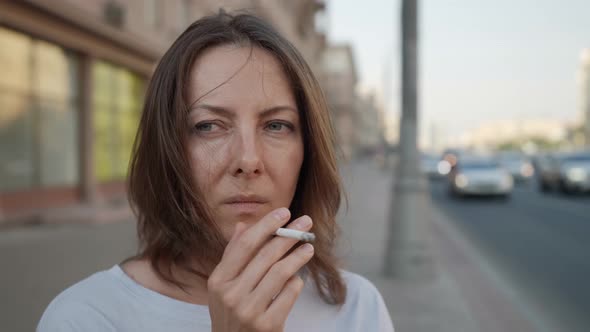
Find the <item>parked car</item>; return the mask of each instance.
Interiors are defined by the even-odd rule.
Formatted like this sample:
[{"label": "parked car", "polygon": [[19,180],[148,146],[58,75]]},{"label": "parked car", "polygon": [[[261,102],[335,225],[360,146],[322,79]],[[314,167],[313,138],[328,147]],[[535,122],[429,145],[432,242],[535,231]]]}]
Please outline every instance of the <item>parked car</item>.
[{"label": "parked car", "polygon": [[513,179],[510,173],[501,166],[498,162],[493,159],[487,158],[464,158],[458,162],[456,166],[452,171],[449,177],[449,186],[451,194],[457,196],[464,196],[468,195],[481,196],[487,195],[492,196],[499,196],[505,198],[509,198],[514,186]]},{"label": "parked car", "polygon": [[521,153],[516,151],[505,151],[497,154],[497,158],[500,163],[512,176],[515,181],[520,182],[526,182],[533,178],[534,172],[535,172],[532,163],[528,157]]},{"label": "parked car", "polygon": [[590,151],[580,151],[564,155],[559,161],[559,188],[563,193],[584,192],[590,192]]}]

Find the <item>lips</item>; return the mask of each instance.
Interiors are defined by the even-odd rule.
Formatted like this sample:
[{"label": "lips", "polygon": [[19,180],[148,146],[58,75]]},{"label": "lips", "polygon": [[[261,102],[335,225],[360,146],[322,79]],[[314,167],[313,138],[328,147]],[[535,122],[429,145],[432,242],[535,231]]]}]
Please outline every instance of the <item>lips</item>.
[{"label": "lips", "polygon": [[236,195],[231,197],[230,197],[223,201],[223,206],[230,211],[231,214],[246,216],[258,215],[263,212],[264,207],[269,201],[261,196],[255,195]]},{"label": "lips", "polygon": [[255,195],[236,195],[228,198],[223,201],[224,204],[263,204],[268,202],[269,201],[261,196]]}]

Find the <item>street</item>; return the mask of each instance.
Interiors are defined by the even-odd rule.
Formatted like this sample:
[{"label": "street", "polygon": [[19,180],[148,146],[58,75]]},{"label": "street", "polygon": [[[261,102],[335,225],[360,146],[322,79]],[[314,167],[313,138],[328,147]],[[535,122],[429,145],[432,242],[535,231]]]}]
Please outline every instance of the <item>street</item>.
[{"label": "street", "polygon": [[[396,325],[396,330],[427,331],[436,326],[438,331],[491,331],[504,330],[533,331],[553,331],[557,325],[559,331],[586,331],[590,321],[586,314],[590,308],[590,288],[587,283],[590,278],[590,241],[585,240],[590,232],[590,197],[564,197],[557,194],[542,195],[530,187],[517,187],[510,201],[490,199],[454,199],[448,196],[443,181],[431,181],[433,212],[445,215],[444,221],[433,223],[438,245],[436,253],[442,268],[435,285],[400,283],[394,280],[383,280],[380,276],[392,178],[393,169],[380,170],[373,162],[362,161],[341,168],[349,202],[348,210],[344,204],[338,220],[343,232],[338,249],[347,269],[369,277],[381,291]],[[3,267],[0,276],[0,326],[3,331],[32,331],[44,309],[52,298],[64,288],[96,271],[108,268],[134,253],[136,241],[133,221],[101,225],[73,224],[27,227],[0,232],[0,261]],[[446,223],[456,226],[458,236],[473,246],[457,246],[447,237]],[[453,322],[466,319],[472,319],[472,328],[452,328]],[[478,262],[489,267],[487,272],[465,259],[465,254],[475,257]],[[489,286],[490,275],[499,275],[503,281]],[[531,321],[536,321],[536,328],[524,328]],[[427,303],[435,303],[428,309]]]},{"label": "street", "polygon": [[454,199],[447,194],[446,185],[443,180],[431,181],[432,202],[455,223],[481,252],[488,262],[513,288],[537,316],[554,322],[563,331],[586,331],[590,323],[590,287],[588,283],[590,276],[590,196],[566,196],[556,193],[543,194],[537,190],[533,183],[516,186],[510,200],[505,202],[500,200],[485,198]]}]

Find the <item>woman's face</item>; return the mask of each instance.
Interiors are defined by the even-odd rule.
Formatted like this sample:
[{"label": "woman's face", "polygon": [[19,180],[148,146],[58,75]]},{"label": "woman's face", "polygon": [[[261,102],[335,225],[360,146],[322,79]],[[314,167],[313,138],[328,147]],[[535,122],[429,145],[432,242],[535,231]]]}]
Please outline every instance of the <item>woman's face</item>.
[{"label": "woman's face", "polygon": [[237,221],[254,223],[270,211],[280,207],[289,207],[294,195],[304,155],[301,121],[291,87],[278,61],[267,51],[257,48],[224,45],[208,49],[197,58],[190,72],[189,97],[190,113],[188,119],[190,161],[194,180],[214,214],[214,218],[226,238],[230,239]]}]

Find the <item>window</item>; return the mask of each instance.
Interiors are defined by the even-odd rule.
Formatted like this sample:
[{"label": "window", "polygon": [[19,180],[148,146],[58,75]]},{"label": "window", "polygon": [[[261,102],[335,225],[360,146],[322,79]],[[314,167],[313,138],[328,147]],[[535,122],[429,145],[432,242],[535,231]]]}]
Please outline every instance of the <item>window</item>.
[{"label": "window", "polygon": [[189,0],[179,0],[177,9],[179,10],[177,15],[179,24],[179,28],[181,32],[182,31],[188,27],[192,22],[191,21],[192,17],[191,16],[191,4]]},{"label": "window", "polygon": [[144,86],[142,79],[128,70],[103,62],[97,62],[93,67],[94,93],[94,154],[95,170],[97,179],[102,182],[121,180],[127,175],[128,165],[133,143],[138,125]]},{"label": "window", "polygon": [[148,27],[155,28],[159,26],[161,22],[160,21],[161,16],[159,5],[159,0],[146,0],[143,2],[144,6],[144,16],[145,22]]},{"label": "window", "polygon": [[78,178],[78,137],[77,133],[78,127],[78,84],[73,84],[78,81],[78,63],[75,57],[66,53],[59,47],[48,43],[38,41],[33,48],[33,52],[36,63],[37,73],[34,88],[35,93],[38,97],[35,104],[35,108],[38,114],[39,128],[38,138],[40,143],[39,158],[41,167],[39,177],[42,186],[69,185],[76,185]]},{"label": "window", "polygon": [[58,46],[0,27],[0,106],[0,191],[4,192],[42,187],[74,185],[78,182],[78,143],[77,139],[78,71],[78,61],[74,55]]}]

